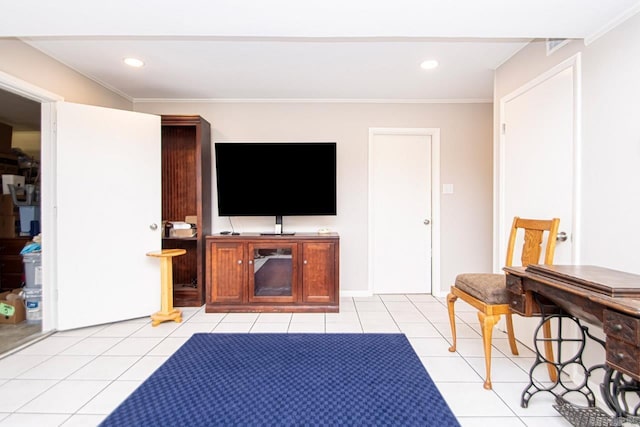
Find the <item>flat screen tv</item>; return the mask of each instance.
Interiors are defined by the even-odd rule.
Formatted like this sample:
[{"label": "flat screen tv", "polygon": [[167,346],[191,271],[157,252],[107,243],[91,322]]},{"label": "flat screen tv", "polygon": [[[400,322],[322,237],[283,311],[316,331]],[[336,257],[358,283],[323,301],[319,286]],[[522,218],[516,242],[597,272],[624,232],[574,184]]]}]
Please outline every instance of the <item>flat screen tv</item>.
[{"label": "flat screen tv", "polygon": [[276,224],[281,223],[282,216],[315,215],[336,215],[336,142],[306,142],[302,143],[286,142],[277,143],[273,142],[227,142],[214,144],[217,187],[218,215],[222,216],[276,216]]}]

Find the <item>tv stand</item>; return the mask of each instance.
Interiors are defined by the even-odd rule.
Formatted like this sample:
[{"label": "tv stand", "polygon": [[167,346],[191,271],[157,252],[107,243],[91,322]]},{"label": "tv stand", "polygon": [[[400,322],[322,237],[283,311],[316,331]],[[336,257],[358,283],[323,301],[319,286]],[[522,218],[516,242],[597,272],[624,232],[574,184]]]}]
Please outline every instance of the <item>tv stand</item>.
[{"label": "tv stand", "polygon": [[260,233],[260,235],[265,236],[291,236],[295,235],[295,232],[285,232],[279,233],[263,232],[265,233]]},{"label": "tv stand", "polygon": [[296,236],[268,235],[244,233],[240,236],[206,236],[206,280],[207,298],[205,311],[209,313],[220,312],[339,312],[339,236],[335,233],[321,234],[300,232]]},{"label": "tv stand", "polygon": [[[275,233],[274,231],[273,235],[278,235],[282,234],[283,224],[282,216],[280,215],[276,215],[275,220]],[[271,235],[271,233],[269,233],[265,235]]]}]

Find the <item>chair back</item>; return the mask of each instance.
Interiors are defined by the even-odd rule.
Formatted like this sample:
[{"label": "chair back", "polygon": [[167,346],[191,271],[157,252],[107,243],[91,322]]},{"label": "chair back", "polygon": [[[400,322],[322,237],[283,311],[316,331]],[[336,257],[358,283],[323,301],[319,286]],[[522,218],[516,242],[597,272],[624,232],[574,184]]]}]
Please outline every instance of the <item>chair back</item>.
[{"label": "chair back", "polygon": [[548,231],[547,240],[543,264],[553,264],[557,235],[560,221],[558,217],[550,220],[526,219],[515,217],[512,224],[506,258],[505,266],[513,266],[514,250],[519,230],[524,231],[524,241],[520,258],[521,262],[521,266],[525,267],[531,264],[540,264],[544,233]]}]

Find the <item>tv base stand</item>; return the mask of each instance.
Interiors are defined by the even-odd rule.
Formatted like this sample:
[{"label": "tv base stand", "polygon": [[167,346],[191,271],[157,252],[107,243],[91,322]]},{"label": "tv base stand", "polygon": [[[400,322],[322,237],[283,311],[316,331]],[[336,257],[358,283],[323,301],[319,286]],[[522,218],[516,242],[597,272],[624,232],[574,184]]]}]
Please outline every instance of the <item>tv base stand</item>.
[{"label": "tv base stand", "polygon": [[206,236],[206,279],[207,299],[205,311],[209,313],[218,312],[339,312],[339,238],[337,234],[299,233],[294,236],[282,234],[274,235],[249,234],[244,233],[239,236],[222,235]]}]

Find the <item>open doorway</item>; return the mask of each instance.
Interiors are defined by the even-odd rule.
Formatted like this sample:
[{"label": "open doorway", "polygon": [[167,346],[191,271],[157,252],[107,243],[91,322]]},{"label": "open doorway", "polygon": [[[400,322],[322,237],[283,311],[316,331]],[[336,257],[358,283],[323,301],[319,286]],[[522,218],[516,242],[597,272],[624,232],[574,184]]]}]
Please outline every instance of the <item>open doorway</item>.
[{"label": "open doorway", "polygon": [[[4,176],[1,195],[0,228],[0,356],[38,337],[42,332],[42,299],[37,288],[42,283],[39,257],[39,253],[33,252],[25,258],[20,253],[27,244],[32,249],[38,248],[32,244],[33,237],[39,235],[39,208],[41,129],[41,107],[40,103],[7,91],[0,90],[0,174]],[[19,194],[12,196],[6,184],[12,181],[17,187],[30,185],[33,190],[29,203],[22,196],[24,190],[20,190]]]}]

